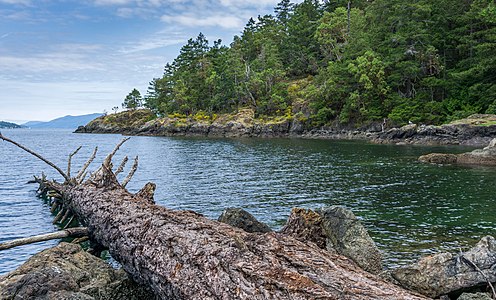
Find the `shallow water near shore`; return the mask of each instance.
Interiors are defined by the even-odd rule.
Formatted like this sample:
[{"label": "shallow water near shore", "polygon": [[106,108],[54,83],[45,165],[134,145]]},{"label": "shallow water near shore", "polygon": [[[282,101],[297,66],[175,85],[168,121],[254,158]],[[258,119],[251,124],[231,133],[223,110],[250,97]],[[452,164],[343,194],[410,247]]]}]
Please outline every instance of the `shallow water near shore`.
[{"label": "shallow water near shore", "polygon": [[[495,234],[496,226],[494,217],[496,212],[494,189],[496,182],[496,168],[427,165],[416,162],[417,156],[431,152],[457,153],[472,150],[466,147],[445,146],[441,147],[377,145],[357,141],[308,140],[302,139],[251,139],[132,137],[115,157],[118,162],[124,155],[140,157],[140,166],[133,180],[127,187],[132,191],[138,191],[148,180],[157,183],[156,202],[169,208],[194,210],[210,218],[217,218],[225,207],[242,207],[276,230],[284,224],[292,207],[317,208],[327,205],[342,205],[351,209],[362,220],[383,253],[386,266],[392,267],[408,263],[422,255],[442,251],[458,251],[474,244],[482,236]],[[36,185],[25,183],[43,171],[51,178],[62,180],[59,175],[42,162],[10,144],[0,141],[0,242],[55,230],[48,207],[36,195]],[[38,152],[65,170],[67,163],[67,156],[79,146],[84,145],[74,160],[74,173],[91,154],[95,146],[99,147],[98,163],[123,137],[118,135],[76,134],[63,130],[1,130],[3,134]],[[15,248],[0,252],[0,275],[13,270],[36,252],[55,245],[57,240]]]}]

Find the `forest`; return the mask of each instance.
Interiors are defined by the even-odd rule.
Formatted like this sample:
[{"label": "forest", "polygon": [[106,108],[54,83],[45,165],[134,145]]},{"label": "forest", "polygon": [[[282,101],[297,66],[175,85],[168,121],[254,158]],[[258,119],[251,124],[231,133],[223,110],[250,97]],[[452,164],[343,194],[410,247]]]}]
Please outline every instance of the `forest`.
[{"label": "forest", "polygon": [[333,124],[348,124],[359,126],[385,120],[397,126],[408,123],[439,124],[477,113],[496,114],[496,5],[494,0],[378,0],[330,1],[306,0],[297,4],[282,0],[274,9],[274,13],[249,20],[239,36],[235,36],[229,47],[220,40],[210,43],[202,33],[187,42],[173,61],[165,65],[163,76],[152,80],[144,97],[144,105],[159,115],[202,115],[211,117],[221,113],[232,113],[246,107],[254,109],[257,118],[278,117],[295,118],[312,126],[321,126]]}]

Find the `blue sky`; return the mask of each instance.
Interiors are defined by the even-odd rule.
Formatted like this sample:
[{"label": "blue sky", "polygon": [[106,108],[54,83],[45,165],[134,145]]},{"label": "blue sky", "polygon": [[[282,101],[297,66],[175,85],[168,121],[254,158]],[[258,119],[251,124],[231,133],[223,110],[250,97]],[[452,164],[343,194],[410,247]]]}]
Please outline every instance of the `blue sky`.
[{"label": "blue sky", "polygon": [[181,46],[189,39],[203,32],[210,42],[220,38],[228,45],[235,34],[239,34],[249,18],[273,12],[273,8],[279,0],[249,0],[243,1],[225,0],[7,0],[0,0],[0,119],[20,123],[31,120],[48,120],[67,115],[77,115],[104,111],[120,105],[125,96],[135,87],[144,94],[152,78],[161,76],[165,63],[173,60],[177,55]]}]

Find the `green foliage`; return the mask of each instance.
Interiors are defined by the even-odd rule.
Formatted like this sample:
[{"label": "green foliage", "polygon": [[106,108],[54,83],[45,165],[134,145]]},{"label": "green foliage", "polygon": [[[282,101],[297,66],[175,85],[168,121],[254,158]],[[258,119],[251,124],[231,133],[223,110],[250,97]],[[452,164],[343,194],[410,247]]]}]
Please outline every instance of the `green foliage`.
[{"label": "green foliage", "polygon": [[238,111],[244,108],[252,108],[257,116],[275,120],[279,118],[304,120],[316,127],[336,122],[358,125],[387,118],[399,125],[410,122],[436,124],[478,113],[496,113],[496,4],[489,0],[435,0],[382,0],[328,1],[304,0],[297,4],[282,0],[275,6],[275,14],[262,16],[248,21],[240,36],[235,36],[230,46],[223,46],[220,40],[210,44],[201,32],[196,39],[190,39],[181,49],[177,58],[165,66],[163,76],[152,80],[144,100],[145,106],[160,115],[179,115],[205,121],[215,114]]},{"label": "green foliage", "polygon": [[125,98],[123,104],[122,102],[122,107],[125,109],[129,109],[133,110],[139,108],[143,106],[143,101],[142,97],[140,93],[137,89],[134,88]]}]

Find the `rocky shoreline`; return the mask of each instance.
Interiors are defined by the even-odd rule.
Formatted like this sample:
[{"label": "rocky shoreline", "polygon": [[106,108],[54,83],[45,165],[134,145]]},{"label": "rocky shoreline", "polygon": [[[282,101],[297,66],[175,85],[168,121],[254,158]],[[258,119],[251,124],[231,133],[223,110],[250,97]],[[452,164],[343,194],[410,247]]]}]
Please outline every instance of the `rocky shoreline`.
[{"label": "rocky shoreline", "polygon": [[496,135],[496,115],[474,115],[459,121],[439,126],[410,124],[399,128],[383,128],[382,124],[375,123],[359,128],[346,127],[341,125],[313,128],[304,121],[296,118],[277,118],[268,120],[256,119],[253,110],[244,109],[235,114],[221,115],[213,119],[208,117],[200,118],[175,116],[156,119],[152,112],[145,110],[128,111],[101,117],[94,120],[85,126],[81,126],[74,132],[79,133],[114,133],[128,135],[159,136],[197,136],[220,137],[291,137],[329,139],[364,140],[382,144],[409,144],[486,146]]},{"label": "rocky shoreline", "polygon": [[[381,253],[358,218],[348,209],[338,206],[331,206],[316,211],[298,208],[294,208],[286,224],[278,234],[289,235],[303,242],[312,243],[325,250],[340,254],[350,260],[349,264],[356,264],[365,270],[401,287],[429,298],[454,299],[491,299],[489,292],[490,282],[496,282],[496,274],[492,267],[496,262],[496,239],[490,236],[486,236],[470,250],[456,254],[442,253],[424,257],[417,262],[391,270],[384,270],[381,260]],[[0,299],[79,299],[83,300],[108,299],[157,299],[147,287],[137,284],[121,269],[115,269],[100,259],[86,252],[78,244],[63,243],[38,253],[17,269],[4,276],[0,276]],[[219,221],[255,234],[263,234],[272,230],[241,208],[229,208],[219,217]]]}]

